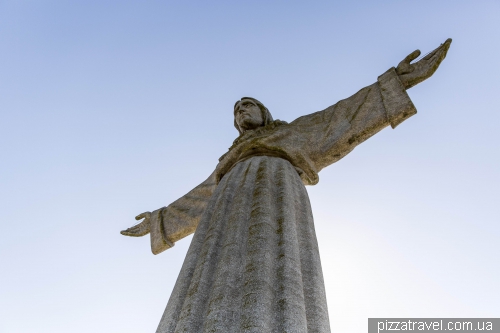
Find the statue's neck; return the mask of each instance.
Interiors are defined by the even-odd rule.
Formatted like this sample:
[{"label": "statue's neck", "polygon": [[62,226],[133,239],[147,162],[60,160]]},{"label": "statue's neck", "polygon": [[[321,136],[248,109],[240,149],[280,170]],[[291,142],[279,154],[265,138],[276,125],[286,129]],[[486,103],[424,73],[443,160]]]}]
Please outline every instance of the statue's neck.
[{"label": "statue's neck", "polygon": [[[275,120],[264,126],[261,126],[254,129],[243,132],[240,136],[235,139],[232,145],[228,150],[228,152],[232,150],[234,147],[243,142],[249,139],[263,134],[269,131],[273,131],[276,127],[287,124],[287,122],[278,120]],[[219,158],[219,161],[221,161],[227,153],[225,154]]]}]

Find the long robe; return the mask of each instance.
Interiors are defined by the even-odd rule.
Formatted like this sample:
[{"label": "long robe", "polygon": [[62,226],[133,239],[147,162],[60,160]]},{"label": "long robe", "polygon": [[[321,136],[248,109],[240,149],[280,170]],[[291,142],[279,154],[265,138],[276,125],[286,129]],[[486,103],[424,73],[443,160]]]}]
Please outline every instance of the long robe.
[{"label": "long robe", "polygon": [[280,332],[297,333],[330,332],[322,271],[311,209],[305,185],[315,185],[318,181],[318,171],[347,155],[356,146],[388,125],[394,127],[417,112],[393,68],[392,68],[378,78],[377,82],[324,110],[301,117],[290,123],[275,121],[241,136],[221,159],[215,170],[207,180],[173,203],[151,213],[151,245],[153,254],[157,254],[173,246],[176,241],[194,232],[194,237],[156,333],[205,332]]}]

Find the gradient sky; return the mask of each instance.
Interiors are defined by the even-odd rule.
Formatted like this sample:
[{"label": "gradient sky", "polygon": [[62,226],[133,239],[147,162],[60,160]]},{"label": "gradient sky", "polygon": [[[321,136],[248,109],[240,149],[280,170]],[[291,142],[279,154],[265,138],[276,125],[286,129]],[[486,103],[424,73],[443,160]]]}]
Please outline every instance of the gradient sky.
[{"label": "gradient sky", "polygon": [[497,135],[500,124],[500,2],[496,1],[185,1],[0,1],[0,206],[2,232],[0,236],[0,333],[155,332],[192,237],[179,241],[175,247],[155,257],[150,251],[148,238],[127,238],[118,232],[134,224],[134,215],[167,205],[205,179],[238,134],[232,124],[232,104],[243,95],[260,99],[277,119],[290,121],[302,115],[321,110],[368,85],[418,47],[425,54],[449,37],[454,38],[448,56],[433,77],[408,91],[419,112],[394,130],[386,128],[337,163],[322,171],[319,184],[308,188],[316,224],[333,332],[366,332],[368,317],[500,317],[500,140]]}]

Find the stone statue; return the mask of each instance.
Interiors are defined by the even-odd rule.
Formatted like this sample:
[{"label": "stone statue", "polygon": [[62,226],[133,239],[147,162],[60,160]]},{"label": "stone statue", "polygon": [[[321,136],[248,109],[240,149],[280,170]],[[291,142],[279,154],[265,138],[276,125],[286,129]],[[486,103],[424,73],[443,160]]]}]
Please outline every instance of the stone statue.
[{"label": "stone statue", "polygon": [[329,320],[321,264],[309,199],[304,185],[318,184],[318,172],[342,158],[359,144],[390,124],[393,128],[417,112],[406,90],[430,77],[436,70],[446,55],[451,43],[450,38],[419,61],[412,63],[420,54],[419,50],[412,52],[396,67],[379,76],[377,82],[362,89],[352,96],[321,111],[300,117],[290,123],[273,119],[268,109],[255,98],[245,97],[234,104],[234,125],[240,134],[226,153],[220,158],[215,170],[204,182],[176,201],[165,207],[138,215],[137,220],[145,219],[140,223],[120,233],[136,237],[150,234],[152,253],[157,254],[173,246],[175,242],[190,234],[195,233],[176,283],[156,333],[185,332],[256,332],[321,333],[330,332]]}]

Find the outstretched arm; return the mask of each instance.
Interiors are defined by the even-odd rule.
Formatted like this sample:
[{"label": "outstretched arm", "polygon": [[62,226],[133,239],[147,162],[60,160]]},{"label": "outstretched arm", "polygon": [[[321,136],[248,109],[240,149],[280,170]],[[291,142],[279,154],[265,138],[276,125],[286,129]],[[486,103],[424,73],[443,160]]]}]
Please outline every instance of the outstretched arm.
[{"label": "outstretched arm", "polygon": [[121,232],[122,235],[134,237],[140,237],[150,233],[151,237],[151,249],[154,254],[160,253],[173,246],[175,242],[191,234],[195,231],[201,217],[216,186],[215,175],[214,171],[206,180],[182,197],[167,206],[151,212],[146,212],[137,216],[136,220],[145,219],[138,224]]},{"label": "outstretched arm", "polygon": [[448,39],[436,49],[416,63],[410,63],[421,53],[417,49],[408,56],[395,68],[391,68],[379,77],[376,83],[362,89],[351,97],[340,101],[324,110],[298,118],[289,125],[295,126],[295,131],[301,135],[295,142],[295,146],[301,145],[301,151],[307,152],[307,157],[311,162],[315,173],[344,157],[358,145],[390,124],[394,128],[402,122],[416,113],[416,110],[406,91],[408,89],[430,77],[436,70],[446,55],[452,40]]}]

